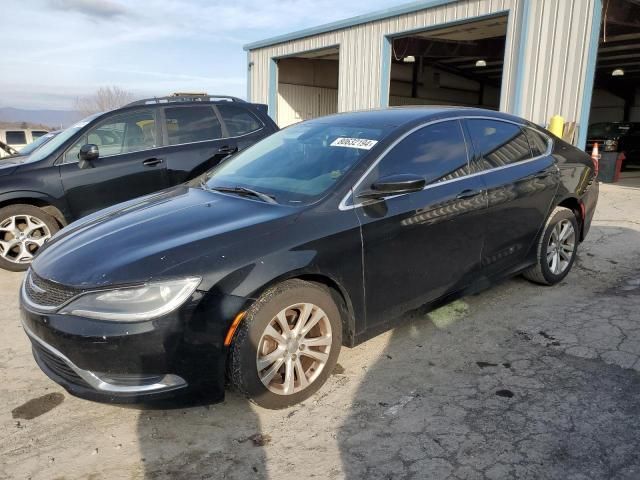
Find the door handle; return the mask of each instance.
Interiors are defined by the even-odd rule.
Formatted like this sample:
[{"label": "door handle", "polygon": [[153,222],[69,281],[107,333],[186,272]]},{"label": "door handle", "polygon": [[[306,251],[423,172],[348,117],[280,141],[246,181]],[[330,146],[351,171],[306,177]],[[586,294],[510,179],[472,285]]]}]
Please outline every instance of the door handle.
[{"label": "door handle", "polygon": [[238,151],[238,147],[236,146],[223,146],[218,149],[218,153],[221,154],[229,155],[234,153]]},{"label": "door handle", "polygon": [[143,160],[143,164],[144,166],[153,167],[163,163],[163,159],[157,158],[151,158],[144,161]]},{"label": "door handle", "polygon": [[480,190],[468,189],[466,189],[459,193],[456,197],[458,199],[466,199],[474,197],[480,194],[481,192]]}]

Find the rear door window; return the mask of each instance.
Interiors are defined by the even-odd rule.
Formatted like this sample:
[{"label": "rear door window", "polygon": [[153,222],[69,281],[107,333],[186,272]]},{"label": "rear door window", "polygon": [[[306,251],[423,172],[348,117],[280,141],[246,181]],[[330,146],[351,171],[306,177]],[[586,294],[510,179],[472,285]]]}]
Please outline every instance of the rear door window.
[{"label": "rear door window", "polygon": [[494,168],[512,164],[532,158],[531,152],[527,138],[521,128],[517,125],[496,120],[478,119],[467,119],[466,121],[471,138],[478,156],[478,161],[482,170]]},{"label": "rear door window", "polygon": [[26,144],[26,131],[6,131],[6,143],[10,145],[19,145]]},{"label": "rear door window", "polygon": [[41,131],[35,130],[30,133],[32,133],[32,137],[34,140],[48,133],[47,131]]},{"label": "rear door window", "polygon": [[376,179],[396,174],[414,174],[424,177],[428,184],[464,176],[469,173],[468,157],[467,150],[460,122],[456,119],[426,126],[408,136],[395,146],[381,161],[373,173],[374,177],[370,178],[371,183]]},{"label": "rear door window", "polygon": [[263,125],[254,115],[245,108],[234,105],[218,105],[217,108],[227,128],[230,137],[242,136],[256,131],[261,129]]},{"label": "rear door window", "polygon": [[217,139],[222,138],[222,130],[220,122],[211,106],[190,106],[186,107],[171,107],[165,108],[165,121],[168,140],[168,145],[177,145]]}]

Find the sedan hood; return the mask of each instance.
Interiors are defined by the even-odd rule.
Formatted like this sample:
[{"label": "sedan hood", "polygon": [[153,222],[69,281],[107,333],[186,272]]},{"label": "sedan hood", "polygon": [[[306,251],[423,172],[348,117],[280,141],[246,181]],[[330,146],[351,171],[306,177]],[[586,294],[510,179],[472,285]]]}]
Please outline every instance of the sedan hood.
[{"label": "sedan hood", "polygon": [[198,275],[205,256],[208,270],[224,262],[225,255],[241,237],[246,239],[253,227],[260,225],[260,235],[271,231],[263,225],[291,215],[294,210],[290,207],[269,204],[244,198],[180,186],[107,209],[92,215],[70,225],[53,238],[35,259],[31,267],[39,275],[50,280],[79,288],[93,288],[106,285],[144,282],[154,278],[181,275]]}]

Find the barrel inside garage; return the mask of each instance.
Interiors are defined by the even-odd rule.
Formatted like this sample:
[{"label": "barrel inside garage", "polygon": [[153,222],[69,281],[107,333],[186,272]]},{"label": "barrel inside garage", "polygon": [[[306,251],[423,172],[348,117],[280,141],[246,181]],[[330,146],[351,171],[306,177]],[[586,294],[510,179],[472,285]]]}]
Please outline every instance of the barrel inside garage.
[{"label": "barrel inside garage", "polygon": [[[599,144],[603,179],[613,181],[615,176],[640,176],[640,0],[604,0],[593,92],[590,111],[587,150],[591,151],[595,142]],[[621,175],[615,169],[623,171]]]},{"label": "barrel inside garage", "polygon": [[392,60],[390,73],[389,106],[443,104],[481,107],[498,110],[500,106],[500,97],[504,65],[505,47],[508,19],[508,15],[500,15],[492,18],[458,24],[448,27],[415,32],[393,38],[392,43]]}]

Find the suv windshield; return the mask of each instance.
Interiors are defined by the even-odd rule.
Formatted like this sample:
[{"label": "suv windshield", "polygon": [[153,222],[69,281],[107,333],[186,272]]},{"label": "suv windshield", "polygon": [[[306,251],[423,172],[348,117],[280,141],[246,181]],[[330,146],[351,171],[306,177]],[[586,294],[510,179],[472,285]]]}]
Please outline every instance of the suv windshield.
[{"label": "suv windshield", "polygon": [[381,140],[387,135],[391,128],[384,129],[337,125],[315,122],[295,125],[274,134],[222,163],[206,175],[206,187],[212,189],[228,187],[244,187],[268,194],[282,204],[307,204],[317,200],[355,165]]},{"label": "suv windshield", "polygon": [[607,137],[627,135],[635,132],[636,128],[636,124],[632,123],[597,123],[590,126],[588,132],[588,136],[592,138],[599,137]]},{"label": "suv windshield", "polygon": [[43,159],[49,155],[57,149],[81,129],[102,113],[98,113],[87,117],[63,131],[32,153],[28,160],[29,161],[38,161]]}]

